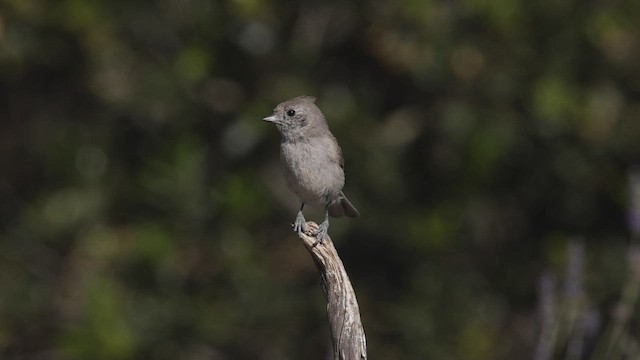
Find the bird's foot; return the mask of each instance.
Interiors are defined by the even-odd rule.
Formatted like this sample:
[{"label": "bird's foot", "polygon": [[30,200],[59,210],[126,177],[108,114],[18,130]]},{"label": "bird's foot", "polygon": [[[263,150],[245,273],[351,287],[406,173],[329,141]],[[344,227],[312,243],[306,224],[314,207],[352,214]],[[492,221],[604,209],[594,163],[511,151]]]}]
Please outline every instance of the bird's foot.
[{"label": "bird's foot", "polygon": [[304,226],[306,223],[306,221],[303,215],[302,211],[299,211],[296,217],[294,224],[294,229],[293,229],[298,235],[302,234]]},{"label": "bird's foot", "polygon": [[316,233],[316,238],[317,240],[314,246],[318,244],[318,243],[322,243],[327,236],[328,234],[329,223],[327,219],[325,221],[321,223]]}]

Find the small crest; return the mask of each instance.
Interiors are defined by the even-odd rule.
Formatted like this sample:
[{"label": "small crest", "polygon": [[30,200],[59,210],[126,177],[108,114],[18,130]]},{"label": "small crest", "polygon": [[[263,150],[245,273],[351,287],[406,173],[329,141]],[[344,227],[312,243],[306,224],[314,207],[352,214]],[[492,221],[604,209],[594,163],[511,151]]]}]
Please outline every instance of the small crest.
[{"label": "small crest", "polygon": [[313,103],[315,103],[316,99],[316,97],[312,96],[303,95],[292,99],[289,101],[297,101],[304,100],[309,101]]}]

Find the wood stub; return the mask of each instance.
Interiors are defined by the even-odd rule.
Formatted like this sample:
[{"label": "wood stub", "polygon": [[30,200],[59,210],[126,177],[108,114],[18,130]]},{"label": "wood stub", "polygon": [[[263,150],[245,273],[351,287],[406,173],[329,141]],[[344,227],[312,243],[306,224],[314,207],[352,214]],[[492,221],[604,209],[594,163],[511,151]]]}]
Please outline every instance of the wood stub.
[{"label": "wood stub", "polygon": [[300,237],[315,262],[321,277],[322,286],[327,302],[327,311],[330,324],[333,347],[334,359],[346,360],[367,359],[366,344],[366,339],[360,316],[359,308],[354,290],[341,260],[330,237],[326,237],[322,243],[317,243],[315,234],[319,226],[313,222],[307,222]]}]

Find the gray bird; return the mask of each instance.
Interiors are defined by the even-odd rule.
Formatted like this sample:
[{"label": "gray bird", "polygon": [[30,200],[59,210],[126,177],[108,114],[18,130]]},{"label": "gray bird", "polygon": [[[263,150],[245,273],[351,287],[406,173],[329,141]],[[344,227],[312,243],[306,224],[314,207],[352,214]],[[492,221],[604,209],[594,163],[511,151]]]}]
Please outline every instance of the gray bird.
[{"label": "gray bird", "polygon": [[325,209],[325,219],[320,226],[316,235],[317,241],[321,243],[327,235],[329,224],[329,216],[338,217],[345,215],[349,217],[357,217],[360,212],[351,204],[342,191],[345,182],[344,163],[341,149],[332,133],[322,112],[315,104],[315,98],[310,96],[300,96],[281,103],[274,109],[273,115],[262,119],[275,124],[282,136],[280,153],[286,182],[288,186],[300,199],[301,205],[294,224],[294,231],[300,234],[306,221],[302,211],[306,203],[323,205]]}]

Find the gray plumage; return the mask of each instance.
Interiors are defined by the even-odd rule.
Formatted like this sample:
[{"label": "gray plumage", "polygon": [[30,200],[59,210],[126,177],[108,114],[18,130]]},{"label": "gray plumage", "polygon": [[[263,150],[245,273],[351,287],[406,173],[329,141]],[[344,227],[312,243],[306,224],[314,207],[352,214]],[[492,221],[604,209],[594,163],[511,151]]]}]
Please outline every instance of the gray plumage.
[{"label": "gray plumage", "polygon": [[281,103],[274,109],[273,115],[263,119],[275,123],[282,136],[280,153],[286,182],[288,186],[299,198],[302,203],[294,224],[294,230],[300,233],[305,220],[302,211],[305,203],[319,204],[325,206],[325,220],[320,226],[317,236],[319,243],[323,240],[327,233],[329,225],[328,216],[339,217],[344,215],[355,218],[359,213],[346,197],[342,191],[345,182],[344,169],[344,163],[341,150],[335,138],[329,129],[325,117],[315,103],[315,98],[308,96],[300,96]]}]

